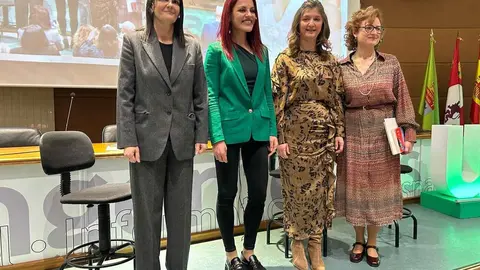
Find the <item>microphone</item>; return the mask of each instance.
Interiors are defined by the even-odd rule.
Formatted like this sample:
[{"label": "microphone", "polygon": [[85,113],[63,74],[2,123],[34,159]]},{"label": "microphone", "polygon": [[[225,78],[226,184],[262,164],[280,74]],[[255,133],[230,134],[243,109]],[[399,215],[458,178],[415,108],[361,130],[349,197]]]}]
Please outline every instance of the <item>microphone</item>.
[{"label": "microphone", "polygon": [[71,99],[70,97],[70,102],[67,118],[66,120],[65,131],[67,131],[70,117],[71,110],[73,102],[74,96],[75,98],[75,92],[71,92],[70,95]]}]

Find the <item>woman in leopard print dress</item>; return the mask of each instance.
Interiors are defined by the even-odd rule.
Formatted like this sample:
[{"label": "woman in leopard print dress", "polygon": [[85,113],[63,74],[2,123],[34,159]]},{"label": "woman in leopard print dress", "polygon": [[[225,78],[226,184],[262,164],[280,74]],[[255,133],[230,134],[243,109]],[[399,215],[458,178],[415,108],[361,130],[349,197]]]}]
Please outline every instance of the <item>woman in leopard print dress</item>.
[{"label": "woman in leopard print dress", "polygon": [[273,90],[276,109],[279,146],[277,150],[280,157],[282,192],[284,200],[284,224],[286,231],[293,240],[292,246],[293,264],[299,269],[309,269],[302,241],[309,239],[308,250],[313,270],[325,269],[320,255],[322,233],[324,226],[330,227],[334,214],[333,200],[335,179],[334,170],[335,155],[343,150],[343,141],[344,131],[342,97],[343,89],[341,70],[334,56],[328,51],[329,45],[328,41],[329,33],[328,21],[321,2],[310,0],[304,3],[295,16],[289,38],[289,48],[285,49],[276,59],[272,73]]}]

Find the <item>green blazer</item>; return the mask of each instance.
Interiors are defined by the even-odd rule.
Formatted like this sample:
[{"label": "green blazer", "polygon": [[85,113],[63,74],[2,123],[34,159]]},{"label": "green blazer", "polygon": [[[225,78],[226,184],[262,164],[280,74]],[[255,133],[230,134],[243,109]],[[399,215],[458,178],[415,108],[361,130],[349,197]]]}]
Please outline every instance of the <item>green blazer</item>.
[{"label": "green blazer", "polygon": [[247,142],[252,138],[257,141],[269,141],[269,136],[277,136],[276,119],[273,102],[269,61],[266,48],[263,55],[263,63],[257,56],[257,61],[258,71],[256,81],[251,96],[247,85],[242,66],[235,50],[233,50],[233,61],[229,60],[223,51],[220,42],[216,42],[209,45],[205,59],[205,71],[208,89],[209,115],[209,126],[210,140],[212,144],[223,141],[227,144],[231,144]]}]

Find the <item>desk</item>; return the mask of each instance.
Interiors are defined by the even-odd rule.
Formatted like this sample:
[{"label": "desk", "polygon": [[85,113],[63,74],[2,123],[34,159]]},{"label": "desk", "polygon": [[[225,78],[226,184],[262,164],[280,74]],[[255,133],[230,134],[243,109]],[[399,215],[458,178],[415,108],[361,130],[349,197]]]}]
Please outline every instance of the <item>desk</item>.
[{"label": "desk", "polygon": [[[40,155],[38,146],[30,146],[26,147],[22,147],[0,148],[0,166],[5,165],[18,165],[25,164],[40,163]],[[96,159],[107,158],[112,158],[123,157],[123,150],[116,149],[116,144],[112,143],[94,143],[93,146]]]},{"label": "desk", "polygon": [[[38,147],[23,147],[21,148],[0,148],[0,266],[36,261],[65,255],[67,251],[78,245],[97,239],[97,209],[76,205],[60,205],[59,176],[46,176],[41,168]],[[210,234],[218,229],[215,210],[217,190],[213,153],[209,151],[194,158],[194,171],[191,231],[198,240],[202,234]],[[72,173],[72,190],[78,190],[86,187],[108,183],[125,183],[129,181],[128,161],[123,157],[122,151],[116,149],[114,144],[94,144],[96,163],[92,168]],[[421,191],[430,189],[428,167],[430,139],[419,139],[411,155],[402,157],[402,163],[412,166],[413,170],[411,174],[402,176],[403,195],[405,199],[418,197]],[[132,239],[133,235],[132,200],[111,205],[111,238],[121,238]],[[267,220],[273,213],[283,210],[282,203],[281,186],[279,180],[271,179],[267,191],[267,197],[263,219]],[[235,204],[235,225],[243,225],[243,208],[247,203],[247,187],[243,170],[240,170],[239,192]],[[162,229],[162,238],[167,237],[165,225]],[[44,269],[38,267],[29,269]]]},{"label": "desk", "polygon": [[[40,163],[40,155],[38,146],[30,146],[26,147],[22,147],[0,148],[0,166],[5,165],[18,165],[25,164]],[[112,158],[116,158],[123,157],[123,150],[119,149],[116,149],[116,143],[93,143],[94,154],[96,159]],[[212,150],[212,146],[210,142],[207,143],[208,151]]]}]

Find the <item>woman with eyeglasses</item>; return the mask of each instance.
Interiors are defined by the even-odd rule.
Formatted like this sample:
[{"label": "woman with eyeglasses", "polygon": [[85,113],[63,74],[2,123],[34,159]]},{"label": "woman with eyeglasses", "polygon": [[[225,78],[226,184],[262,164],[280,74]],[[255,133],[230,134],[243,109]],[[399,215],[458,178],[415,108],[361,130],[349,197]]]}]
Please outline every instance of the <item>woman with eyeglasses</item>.
[{"label": "woman with eyeglasses", "polygon": [[187,270],[191,238],[191,217],[193,166],[194,155],[206,151],[208,136],[208,117],[207,88],[200,44],[194,37],[185,33],[183,29],[184,11],[182,0],[148,0],[146,4],[146,29],[124,35],[122,51],[120,59],[117,98],[117,147],[124,150],[124,155],[130,162],[130,180],[134,214],[134,227],[136,262],[135,270],[160,270],[160,243],[164,208],[167,236],[166,269],[177,270]]},{"label": "woman with eyeglasses", "polygon": [[[377,246],[377,235],[380,228],[402,218],[403,203],[400,176],[400,155],[392,155],[384,126],[384,119],[394,117],[405,134],[405,154],[410,153],[416,140],[416,130],[419,126],[415,121],[415,114],[407,86],[398,59],[393,55],[379,52],[378,47],[382,40],[384,32],[382,16],[380,11],[372,6],[355,12],[346,26],[346,44],[351,53],[340,62],[344,80],[345,94],[345,120],[346,136],[344,154],[339,157],[336,202],[337,216],[346,216],[346,220],[353,225],[357,237],[350,254],[350,261],[356,263],[362,261],[365,254],[367,263],[373,267],[380,266],[380,261]],[[368,235],[365,241],[365,226]]]}]

